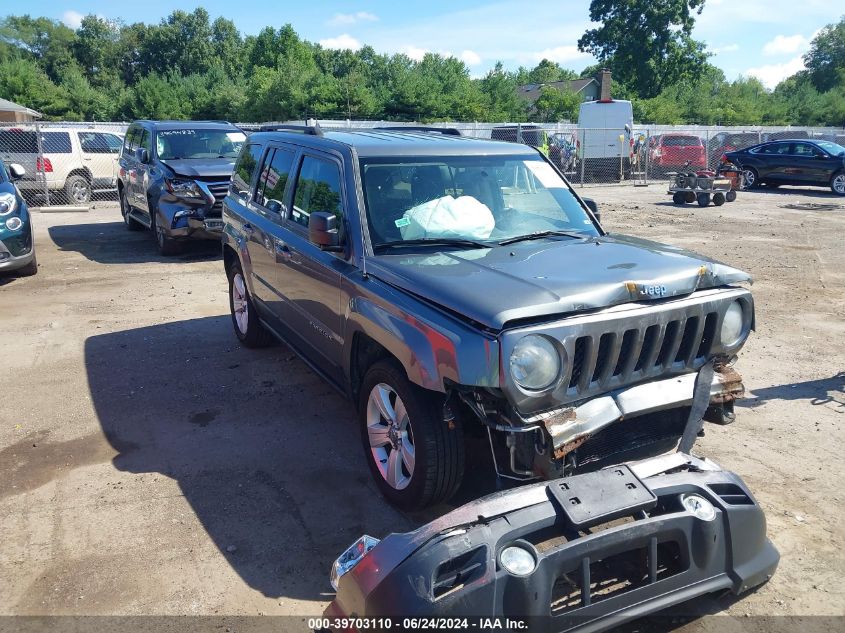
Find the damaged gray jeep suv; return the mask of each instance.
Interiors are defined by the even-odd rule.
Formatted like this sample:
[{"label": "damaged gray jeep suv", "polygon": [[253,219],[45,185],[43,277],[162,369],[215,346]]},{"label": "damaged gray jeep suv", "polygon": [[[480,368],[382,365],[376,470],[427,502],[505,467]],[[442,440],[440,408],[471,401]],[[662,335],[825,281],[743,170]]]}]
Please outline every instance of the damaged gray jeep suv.
[{"label": "damaged gray jeep suv", "polygon": [[711,368],[708,417],[723,424],[733,418],[733,401],[744,389],[732,363],[754,325],[754,306],[746,273],[682,249],[603,231],[594,206],[581,199],[548,159],[532,147],[428,131],[286,129],[282,126],[252,134],[241,151],[223,208],[223,245],[234,331],[243,344],[257,347],[282,338],[313,368],[357,403],[362,442],[373,477],[387,500],[403,508],[421,508],[447,499],[458,487],[463,476],[465,434],[488,442],[498,475],[514,479],[555,478],[673,449],[684,433],[699,371]]}]

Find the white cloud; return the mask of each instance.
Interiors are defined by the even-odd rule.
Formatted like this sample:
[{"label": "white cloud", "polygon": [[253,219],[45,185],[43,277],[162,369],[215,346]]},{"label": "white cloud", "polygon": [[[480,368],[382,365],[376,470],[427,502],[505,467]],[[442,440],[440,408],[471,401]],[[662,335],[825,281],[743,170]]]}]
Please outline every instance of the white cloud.
[{"label": "white cloud", "polygon": [[733,43],[722,46],[717,46],[709,48],[708,51],[714,54],[718,54],[737,51],[741,47],[737,44]]},{"label": "white cloud", "polygon": [[577,45],[567,45],[552,48],[548,48],[536,53],[531,54],[532,60],[538,62],[543,59],[547,59],[562,64],[578,59],[583,59],[590,56],[578,50]]},{"label": "white cloud", "polygon": [[482,60],[479,54],[474,51],[470,50],[464,50],[460,55],[460,59],[468,66],[475,66],[481,63]]},{"label": "white cloud", "polygon": [[802,52],[808,48],[809,42],[803,35],[799,34],[788,36],[778,34],[775,38],[766,43],[763,48],[763,53],[768,56],[787,55]]},{"label": "white cloud", "polygon": [[319,40],[319,44],[325,48],[341,50],[350,50],[355,51],[361,48],[362,46],[361,42],[348,34],[344,33],[336,37]]},{"label": "white cloud", "polygon": [[425,55],[428,51],[426,49],[417,47],[412,45],[406,45],[400,49],[400,52],[405,54],[411,59],[418,62],[422,60]]},{"label": "white cloud", "polygon": [[797,56],[785,63],[765,65],[748,69],[745,74],[758,78],[767,88],[772,89],[782,80],[804,69],[805,67],[801,56]]},{"label": "white cloud", "polygon": [[372,22],[380,20],[375,14],[364,11],[360,11],[355,13],[345,14],[339,13],[334,15],[327,23],[332,26],[339,26],[352,25],[361,22]]},{"label": "white cloud", "polygon": [[78,29],[80,26],[84,15],[76,11],[72,10],[66,10],[62,15],[62,22],[67,26],[73,29]]}]

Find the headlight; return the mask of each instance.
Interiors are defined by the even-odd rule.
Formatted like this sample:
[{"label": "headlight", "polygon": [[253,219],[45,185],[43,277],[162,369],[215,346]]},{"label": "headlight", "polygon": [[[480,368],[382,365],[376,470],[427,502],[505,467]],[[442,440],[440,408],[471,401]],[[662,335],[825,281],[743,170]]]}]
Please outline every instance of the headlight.
[{"label": "headlight", "polygon": [[537,335],[527,335],[517,342],[510,356],[509,364],[511,377],[519,386],[527,390],[538,391],[548,388],[557,380],[561,369],[561,362],[559,354],[554,346],[547,338]]},{"label": "headlight", "polygon": [[10,214],[16,209],[17,205],[17,201],[14,195],[9,193],[0,193],[0,216],[5,216]]},{"label": "headlight", "polygon": [[681,500],[683,507],[697,518],[703,521],[712,521],[716,516],[716,512],[714,506],[705,498],[696,494],[689,494],[683,496]]},{"label": "headlight", "polygon": [[367,535],[363,535],[336,559],[332,567],[330,581],[333,588],[337,590],[339,578],[350,571],[363,559],[365,555],[379,543],[379,539]]},{"label": "headlight", "polygon": [[182,179],[166,179],[166,186],[169,192],[176,196],[184,198],[202,198],[203,196],[202,192],[197,184],[194,180]]},{"label": "headlight", "polygon": [[5,224],[7,229],[11,231],[16,231],[20,229],[23,225],[23,221],[19,217],[15,216],[6,220]]},{"label": "headlight", "polygon": [[502,567],[511,574],[517,576],[526,576],[532,573],[536,567],[536,562],[533,554],[522,547],[516,546],[508,546],[501,551],[499,558],[500,563]]},{"label": "headlight", "polygon": [[744,331],[744,312],[742,306],[738,300],[735,300],[726,310],[722,324],[720,335],[720,340],[723,347],[728,348],[732,348],[740,342]]}]

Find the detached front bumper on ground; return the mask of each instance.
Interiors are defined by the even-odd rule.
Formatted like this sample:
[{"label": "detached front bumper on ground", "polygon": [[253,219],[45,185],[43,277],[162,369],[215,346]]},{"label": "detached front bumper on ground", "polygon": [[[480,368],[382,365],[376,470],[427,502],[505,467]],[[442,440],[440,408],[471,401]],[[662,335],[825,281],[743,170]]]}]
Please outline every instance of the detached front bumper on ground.
[{"label": "detached front bumper on ground", "polygon": [[415,531],[387,536],[339,579],[337,595],[325,612],[326,618],[351,617],[504,617],[528,619],[531,631],[601,630],[717,590],[729,590],[738,595],[770,579],[780,557],[766,535],[766,522],[762,510],[740,478],[709,461],[679,452],[639,462],[498,493],[461,507]]}]

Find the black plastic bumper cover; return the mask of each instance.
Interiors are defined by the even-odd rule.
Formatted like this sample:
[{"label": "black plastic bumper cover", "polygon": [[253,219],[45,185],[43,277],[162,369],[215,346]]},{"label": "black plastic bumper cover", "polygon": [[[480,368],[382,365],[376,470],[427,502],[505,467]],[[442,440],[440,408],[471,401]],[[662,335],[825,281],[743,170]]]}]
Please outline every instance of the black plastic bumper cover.
[{"label": "black plastic bumper cover", "polygon": [[[740,478],[731,472],[693,468],[652,476],[642,480],[658,500],[646,510],[637,510],[634,515],[580,529],[572,523],[549,487],[566,480],[528,486],[482,498],[410,533],[390,535],[364,557],[358,565],[340,579],[337,595],[324,614],[328,617],[468,617],[493,616],[527,619],[531,631],[593,631],[607,628],[710,592],[728,589],[739,594],[771,578],[780,556],[767,538],[764,514]],[[498,563],[501,549],[516,543],[534,553],[537,564],[533,573],[523,577],[511,575]],[[706,522],[683,509],[681,496],[692,492],[707,498],[716,509],[716,518]]]}]

